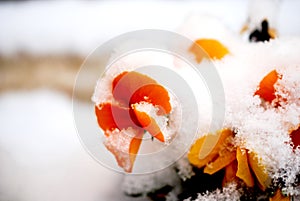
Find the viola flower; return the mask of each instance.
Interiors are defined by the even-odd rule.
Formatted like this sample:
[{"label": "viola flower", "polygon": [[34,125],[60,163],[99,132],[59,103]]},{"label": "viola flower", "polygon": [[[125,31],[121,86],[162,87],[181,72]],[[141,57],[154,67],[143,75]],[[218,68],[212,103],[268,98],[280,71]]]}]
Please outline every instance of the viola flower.
[{"label": "viola flower", "polygon": [[271,181],[264,167],[260,162],[256,154],[252,152],[250,154],[245,148],[235,147],[233,144],[234,133],[228,129],[224,129],[217,132],[216,135],[207,135],[200,138],[193,144],[188,154],[188,159],[190,163],[194,166],[198,168],[204,168],[203,172],[210,175],[214,174],[223,169],[225,169],[225,174],[223,180],[223,187],[229,182],[240,180],[244,182],[248,187],[254,187],[256,182],[260,189],[264,191],[270,185]]},{"label": "viola flower", "polygon": [[114,154],[119,166],[123,168],[127,172],[131,172],[134,164],[135,159],[140,147],[144,133],[147,132],[161,142],[167,142],[170,138],[169,133],[165,132],[167,129],[168,120],[167,115],[171,114],[172,108],[168,91],[154,80],[147,76],[134,71],[128,72],[126,71],[115,77],[112,82],[112,90],[113,100],[110,102],[104,102],[95,105],[95,111],[98,123],[100,127],[104,132],[106,138],[105,145],[110,152]]},{"label": "viola flower", "polygon": [[[199,64],[202,60],[202,59],[207,57],[207,55],[210,59],[217,60],[215,59],[219,60],[221,59],[228,54],[229,54],[229,50],[221,43],[218,41],[214,39],[200,39],[196,40],[189,50],[191,52],[195,55],[196,60]],[[203,54],[203,50],[205,53],[207,54]]]}]

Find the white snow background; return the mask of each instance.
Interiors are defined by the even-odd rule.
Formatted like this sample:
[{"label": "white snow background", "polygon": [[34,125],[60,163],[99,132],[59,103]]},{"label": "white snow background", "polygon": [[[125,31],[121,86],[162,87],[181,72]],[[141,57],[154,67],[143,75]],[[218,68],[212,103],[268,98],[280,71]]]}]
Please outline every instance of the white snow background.
[{"label": "white snow background", "polygon": [[[72,114],[72,100],[63,94],[45,89],[31,91],[15,91],[0,94],[0,201],[114,201],[123,199],[120,185],[121,175],[103,167],[91,158],[80,144],[76,131]],[[50,54],[77,53],[86,55],[101,43],[124,32],[148,28],[164,29],[174,31],[183,22],[190,12],[205,13],[219,17],[228,27],[237,32],[245,21],[247,14],[247,1],[222,1],[218,0],[208,1],[160,1],[42,1],[8,2],[0,3],[0,54],[13,54],[20,51],[29,52],[33,54]],[[280,34],[286,36],[300,36],[300,15],[298,11],[300,7],[300,2],[295,0],[284,0],[281,6],[278,20],[278,29]],[[81,105],[83,113],[88,111],[86,103]]]}]

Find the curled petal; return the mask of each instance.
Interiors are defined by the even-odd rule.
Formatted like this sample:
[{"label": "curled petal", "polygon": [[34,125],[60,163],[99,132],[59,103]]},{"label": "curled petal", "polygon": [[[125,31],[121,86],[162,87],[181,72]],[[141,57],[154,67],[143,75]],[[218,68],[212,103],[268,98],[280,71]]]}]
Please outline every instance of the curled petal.
[{"label": "curled petal", "polygon": [[124,72],[117,76],[113,81],[112,85],[113,95],[116,100],[125,105],[128,106],[130,105],[130,101],[131,97],[137,90],[143,86],[150,84],[156,84],[156,81],[149,77],[140,73],[133,71],[129,72]]},{"label": "curled petal", "polygon": [[130,104],[138,103],[143,101],[146,102],[150,103],[155,106],[158,106],[159,108],[158,114],[164,114],[162,115],[168,114],[171,112],[171,108],[170,99],[168,92],[165,88],[160,85],[156,84],[149,84],[144,86],[143,86],[136,90],[130,100]]},{"label": "curled petal", "polygon": [[242,149],[238,147],[237,150],[237,155],[236,155],[238,163],[238,169],[236,175],[238,177],[245,182],[245,184],[249,187],[253,187],[254,185],[254,180],[249,167],[248,159],[248,155],[247,150],[243,149]]},{"label": "curled petal", "polygon": [[145,112],[140,111],[135,108],[134,107],[134,111],[137,118],[142,127],[147,131],[154,137],[158,139],[159,141],[164,142],[165,142],[165,140],[164,135],[163,135],[159,126],[155,120],[154,118],[153,118]]}]

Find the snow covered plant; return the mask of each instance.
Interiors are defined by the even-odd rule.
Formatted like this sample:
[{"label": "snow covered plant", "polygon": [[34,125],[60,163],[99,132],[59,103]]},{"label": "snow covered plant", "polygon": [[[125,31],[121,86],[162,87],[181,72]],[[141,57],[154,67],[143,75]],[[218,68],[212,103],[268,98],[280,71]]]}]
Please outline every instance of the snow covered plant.
[{"label": "snow covered plant", "polygon": [[[147,188],[146,196],[151,190],[158,193],[156,197],[150,193],[154,200],[185,200],[288,200],[292,197],[300,194],[299,188],[300,180],[300,62],[298,54],[300,50],[300,38],[276,38],[266,42],[251,43],[240,40],[232,36],[229,32],[223,31],[220,36],[202,33],[203,28],[199,29],[193,27],[184,33],[193,33],[194,37],[190,36],[195,42],[186,50],[197,61],[199,69],[207,61],[213,62],[221,78],[225,94],[225,112],[224,123],[215,131],[208,133],[204,132],[207,125],[200,125],[194,140],[185,156],[174,166],[168,167],[168,174],[177,178],[166,184],[163,177],[147,177],[147,181],[156,178],[152,188]],[[131,172],[137,154],[145,132],[150,133],[154,138],[162,143],[169,142],[174,134],[174,125],[170,124],[169,118],[176,114],[168,90],[149,76],[128,69],[106,75],[108,88],[104,89],[96,87],[94,97],[97,120],[106,137],[105,145],[115,156],[120,166],[127,172]],[[201,47],[206,53],[200,52],[197,47]],[[197,32],[201,37],[195,37]],[[131,181],[139,182],[137,178]]]},{"label": "snow covered plant", "polygon": [[111,85],[111,92],[107,92],[112,95],[111,99],[107,98],[107,99],[96,104],[95,111],[99,125],[104,132],[106,137],[105,145],[110,152],[114,154],[119,166],[123,168],[126,172],[132,172],[133,165],[145,132],[147,132],[162,143],[168,144],[172,136],[172,131],[169,127],[169,120],[168,115],[170,115],[173,107],[171,103],[168,91],[153,79],[143,74],[133,71],[124,71],[113,78]]}]

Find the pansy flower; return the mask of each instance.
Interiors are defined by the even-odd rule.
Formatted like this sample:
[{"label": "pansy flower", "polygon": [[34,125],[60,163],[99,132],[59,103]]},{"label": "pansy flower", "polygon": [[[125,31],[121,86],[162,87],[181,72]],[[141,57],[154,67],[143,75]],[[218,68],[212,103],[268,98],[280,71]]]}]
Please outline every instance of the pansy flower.
[{"label": "pansy flower", "polygon": [[106,138],[105,145],[110,152],[114,154],[119,166],[123,168],[127,172],[131,172],[132,170],[135,159],[140,147],[144,133],[147,132],[161,142],[165,142],[169,140],[169,136],[165,131],[168,124],[168,116],[171,112],[172,108],[168,91],[153,79],[140,73],[133,71],[129,72],[125,71],[114,78],[111,85],[113,100],[108,102],[102,102],[94,106],[98,124],[104,132]]},{"label": "pansy flower", "polygon": [[235,147],[232,142],[233,142],[234,134],[230,129],[224,129],[219,131],[215,134],[211,134],[204,136],[200,138],[192,145],[190,150],[188,154],[188,158],[191,164],[198,168],[204,168],[203,171],[204,173],[212,175],[225,168],[225,174],[223,180],[223,187],[229,182],[240,180],[244,182],[248,187],[253,187],[256,185],[264,191],[271,184],[271,180],[265,168],[261,163],[259,159],[256,154],[245,149],[240,147]]}]

